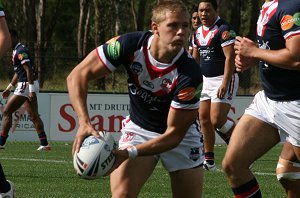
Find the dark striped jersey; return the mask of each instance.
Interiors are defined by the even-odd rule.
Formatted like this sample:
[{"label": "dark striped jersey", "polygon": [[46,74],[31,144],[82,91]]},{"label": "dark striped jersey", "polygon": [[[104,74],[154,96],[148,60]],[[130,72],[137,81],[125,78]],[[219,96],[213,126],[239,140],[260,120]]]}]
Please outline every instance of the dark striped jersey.
[{"label": "dark striped jersey", "polygon": [[170,108],[185,110],[194,110],[198,108],[199,102],[199,98],[197,94],[202,85],[202,76],[199,65],[193,59],[189,53],[183,47],[170,64],[160,63],[152,57],[149,50],[153,37],[153,33],[149,31],[144,32],[134,32],[115,37],[105,44],[98,47],[97,52],[100,59],[104,64],[108,70],[113,71],[120,66],[124,66],[128,75],[128,89],[130,100],[130,118],[134,123],[147,130],[162,133],[166,130],[168,113]]},{"label": "dark striped jersey", "polygon": [[193,47],[197,49],[200,55],[200,64],[202,73],[206,77],[214,77],[219,76],[224,74],[225,56],[223,51],[223,47],[233,44],[235,41],[236,34],[232,27],[229,24],[219,17],[218,17],[215,23],[209,28],[202,25],[197,29],[194,35]]},{"label": "dark striped jersey", "polygon": [[[257,32],[259,47],[263,49],[273,50],[277,50],[285,48],[285,41],[294,36],[300,34],[300,0],[274,0],[263,4],[257,24]],[[260,61],[260,71],[263,88],[267,97],[273,100],[280,101],[300,100],[300,71],[279,68],[264,61]]]},{"label": "dark striped jersey", "polygon": [[35,70],[32,63],[31,62],[29,51],[25,46],[20,43],[18,43],[13,51],[12,55],[12,59],[14,70],[18,77],[18,81],[21,82],[28,82],[27,75],[27,74],[23,66],[25,63],[30,67],[33,73],[32,75],[34,81],[36,79],[35,74]]}]

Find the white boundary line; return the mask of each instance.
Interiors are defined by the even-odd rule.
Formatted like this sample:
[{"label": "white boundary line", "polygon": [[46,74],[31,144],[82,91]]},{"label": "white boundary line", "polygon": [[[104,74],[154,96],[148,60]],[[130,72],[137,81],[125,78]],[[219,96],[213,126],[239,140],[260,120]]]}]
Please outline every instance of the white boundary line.
[{"label": "white boundary line", "polygon": [[[269,173],[259,172],[253,171],[252,170],[253,174],[257,175],[266,176],[276,176],[276,174],[274,173]],[[216,171],[219,172],[223,172],[223,170],[217,168]],[[212,170],[211,172],[213,172]]]},{"label": "white boundary line", "polygon": [[1,157],[0,160],[9,160],[24,161],[29,161],[40,162],[44,162],[59,163],[70,163],[70,161],[62,160],[49,160],[41,159],[25,158],[9,158]]}]

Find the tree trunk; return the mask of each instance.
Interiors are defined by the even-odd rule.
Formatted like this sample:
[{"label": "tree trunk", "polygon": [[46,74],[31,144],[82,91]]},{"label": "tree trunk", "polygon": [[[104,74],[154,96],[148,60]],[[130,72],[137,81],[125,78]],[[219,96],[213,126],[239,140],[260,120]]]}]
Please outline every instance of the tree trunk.
[{"label": "tree trunk", "polygon": [[80,0],[80,11],[79,20],[77,36],[77,47],[78,61],[81,61],[84,57],[84,42],[85,26],[88,13],[89,7],[89,0]]},{"label": "tree trunk", "polygon": [[145,0],[140,0],[139,3],[138,13],[137,24],[137,29],[138,31],[142,31],[144,28],[144,24],[145,12],[147,1]]}]

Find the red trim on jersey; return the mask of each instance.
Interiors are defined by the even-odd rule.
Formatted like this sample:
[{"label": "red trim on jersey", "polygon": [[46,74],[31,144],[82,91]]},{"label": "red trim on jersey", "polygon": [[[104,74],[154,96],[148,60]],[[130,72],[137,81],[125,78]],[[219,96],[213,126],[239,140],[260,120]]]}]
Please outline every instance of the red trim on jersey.
[{"label": "red trim on jersey", "polygon": [[178,65],[174,64],[167,68],[162,69],[155,67],[157,66],[152,65],[149,59],[148,53],[148,49],[145,47],[144,46],[143,51],[145,59],[146,67],[148,72],[151,79],[153,79],[163,76],[168,73],[169,73],[177,67],[177,66]]},{"label": "red trim on jersey", "polygon": [[[262,7],[261,14],[261,21],[258,22],[258,26],[259,25],[261,24],[263,27],[261,31],[261,36],[263,36],[266,28],[266,25],[275,13],[277,10],[277,8],[278,6],[274,8],[273,9],[270,13],[269,12],[267,16],[266,14],[269,10],[269,8],[275,3],[279,1],[277,0],[274,1],[274,2],[269,5],[265,7]],[[258,36],[258,31],[257,34]],[[266,16],[266,20],[265,18]]]},{"label": "red trim on jersey", "polygon": [[109,68],[104,62],[100,56],[99,52],[98,54],[98,49],[96,48],[95,50],[99,59],[107,70],[110,72],[112,72]]},{"label": "red trim on jersey", "polygon": [[287,40],[294,36],[299,35],[300,35],[300,32],[297,33],[293,34],[292,34],[285,38],[285,40]]}]

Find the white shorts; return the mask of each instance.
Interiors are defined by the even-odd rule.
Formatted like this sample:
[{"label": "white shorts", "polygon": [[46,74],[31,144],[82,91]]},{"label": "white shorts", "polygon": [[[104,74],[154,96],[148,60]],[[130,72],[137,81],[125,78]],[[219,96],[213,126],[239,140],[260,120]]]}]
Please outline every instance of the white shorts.
[{"label": "white shorts", "polygon": [[[29,86],[28,82],[18,82],[17,86],[14,92],[15,95],[23,96],[29,98]],[[39,91],[39,83],[37,79],[35,82],[34,80],[35,93],[38,93]]]},{"label": "white shorts", "polygon": [[274,101],[266,97],[264,91],[261,91],[256,94],[254,99],[251,105],[245,110],[245,114],[251,115],[265,122],[278,129],[280,136],[293,145],[300,147],[300,100],[292,101]]},{"label": "white shorts", "polygon": [[[174,171],[193,168],[202,165],[204,161],[203,140],[202,136],[199,131],[199,125],[193,124],[189,129],[186,134],[184,138],[178,146],[173,149],[157,155],[155,157],[158,159],[160,159],[163,165],[168,172],[172,172]],[[119,141],[119,148],[123,148],[127,147],[131,145],[136,145],[141,144],[147,141],[157,137],[161,135],[161,134],[154,132],[148,131],[140,127],[131,121],[129,117],[125,117],[127,118],[122,121],[123,127],[121,131],[122,135]]]},{"label": "white shorts", "polygon": [[237,73],[234,73],[230,82],[227,93],[226,94],[223,99],[218,98],[217,95],[219,87],[221,86],[224,75],[219,76],[215,77],[207,77],[203,76],[203,86],[201,94],[200,101],[211,100],[211,102],[227,103],[231,105],[232,104],[237,92],[239,84],[239,77]]}]

